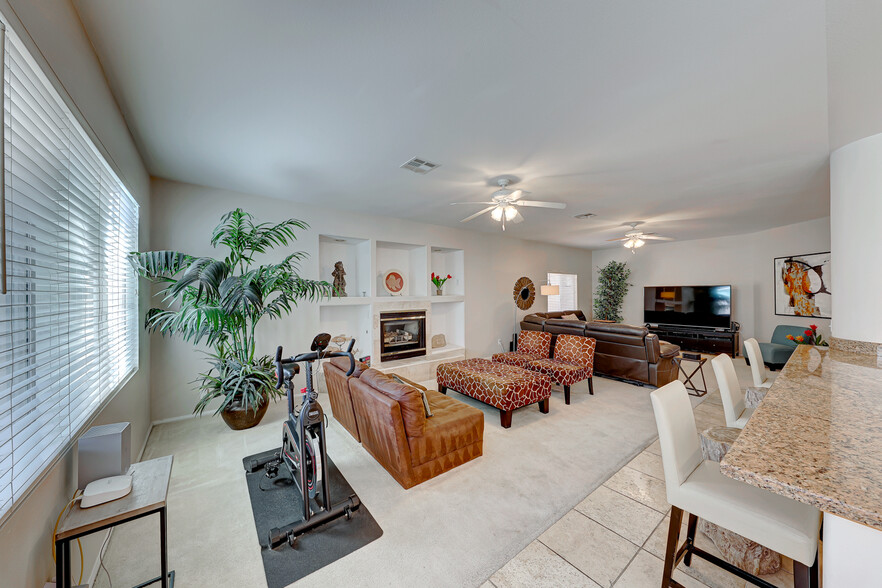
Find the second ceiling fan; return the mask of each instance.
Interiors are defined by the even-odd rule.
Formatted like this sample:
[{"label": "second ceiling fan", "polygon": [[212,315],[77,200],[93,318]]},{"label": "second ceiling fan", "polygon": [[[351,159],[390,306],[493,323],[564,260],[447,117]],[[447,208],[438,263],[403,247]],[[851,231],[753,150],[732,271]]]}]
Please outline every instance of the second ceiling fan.
[{"label": "second ceiling fan", "polygon": [[508,178],[500,178],[496,183],[501,187],[493,193],[490,201],[468,202],[455,202],[451,205],[466,204],[481,204],[489,206],[461,220],[460,222],[468,222],[480,216],[489,212],[492,219],[502,224],[502,229],[505,230],[506,222],[513,223],[518,223],[524,220],[518,209],[520,207],[533,207],[559,209],[567,208],[565,203],[527,200],[520,199],[526,192],[520,189],[514,190],[507,188],[512,181]]}]

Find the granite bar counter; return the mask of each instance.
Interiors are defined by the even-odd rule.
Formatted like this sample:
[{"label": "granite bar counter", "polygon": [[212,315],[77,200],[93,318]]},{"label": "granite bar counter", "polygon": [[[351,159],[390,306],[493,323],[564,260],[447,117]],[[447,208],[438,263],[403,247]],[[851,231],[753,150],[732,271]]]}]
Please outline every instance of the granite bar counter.
[{"label": "granite bar counter", "polygon": [[882,354],[857,352],[849,348],[799,346],[721,462],[720,471],[732,478],[816,507],[824,513],[823,573],[825,586],[839,587],[882,586],[882,567],[878,564],[882,553]]},{"label": "granite bar counter", "polygon": [[816,507],[823,511],[882,530],[882,367],[878,356],[822,347],[799,346],[778,377],[721,463],[721,472],[730,477]]}]

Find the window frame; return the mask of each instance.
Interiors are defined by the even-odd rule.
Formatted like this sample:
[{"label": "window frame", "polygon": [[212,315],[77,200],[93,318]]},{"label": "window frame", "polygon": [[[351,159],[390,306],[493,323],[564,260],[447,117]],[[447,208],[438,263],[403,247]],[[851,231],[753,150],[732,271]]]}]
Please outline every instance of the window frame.
[{"label": "window frame", "polygon": [[[92,192],[98,208],[97,229],[93,236],[99,245],[100,263],[104,269],[101,275],[114,283],[98,289],[97,303],[100,318],[105,320],[108,309],[116,311],[112,320],[121,326],[123,341],[107,336],[108,328],[102,327],[87,331],[110,349],[116,349],[113,357],[129,367],[126,371],[106,372],[101,363],[108,358],[99,351],[94,367],[100,379],[109,375],[120,379],[106,391],[89,386],[88,392],[73,399],[70,382],[64,389],[66,398],[91,404],[80,412],[68,414],[68,425],[63,433],[68,438],[53,448],[37,472],[15,492],[14,487],[15,456],[11,445],[10,491],[12,500],[0,514],[0,529],[15,514],[33,492],[70,452],[81,435],[86,431],[140,370],[142,344],[139,326],[141,294],[137,277],[133,282],[119,281],[129,266],[124,249],[140,245],[141,206],[132,195],[126,182],[77,107],[30,38],[16,34],[5,15],[0,14],[0,68],[4,101],[12,100],[13,93],[7,82],[11,45],[14,41],[18,55],[33,70],[34,82],[44,85],[50,102],[62,113],[65,127],[87,151],[88,164],[98,166],[108,183],[99,182],[98,187]],[[4,103],[0,108],[0,140],[3,146],[3,159],[0,163],[0,227],[3,233],[0,237],[3,291],[14,272],[7,272],[7,268],[23,262],[11,260],[7,252],[13,230],[6,221],[7,217],[15,218],[7,205],[9,180],[6,176],[7,165],[12,159],[7,151],[13,148],[7,133],[9,121],[5,120],[7,107]],[[101,233],[109,226],[117,227],[115,247],[106,235]],[[65,206],[71,206],[72,193],[69,189],[61,193]],[[17,406],[13,393],[14,385],[9,381],[10,410]],[[11,289],[0,294],[0,300],[7,302],[10,295],[22,293]],[[33,331],[35,327],[17,328],[11,327],[10,334]],[[41,365],[39,352],[35,352],[32,360],[36,369]],[[104,220],[108,225],[101,225],[101,216],[111,208],[114,212]],[[10,307],[30,307],[29,303],[10,303]],[[72,346],[68,343],[67,354],[61,356],[62,360],[70,357]],[[10,428],[19,419],[10,413]],[[14,444],[15,432],[10,429],[10,439]],[[77,166],[69,165],[66,169],[71,173]],[[42,425],[34,434],[43,434]]]}]

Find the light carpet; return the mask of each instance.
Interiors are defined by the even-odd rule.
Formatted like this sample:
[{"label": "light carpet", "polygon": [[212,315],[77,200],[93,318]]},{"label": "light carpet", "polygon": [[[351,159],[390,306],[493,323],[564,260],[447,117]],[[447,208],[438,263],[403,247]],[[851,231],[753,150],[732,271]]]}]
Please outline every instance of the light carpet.
[{"label": "light carpet", "polygon": [[[588,395],[587,382],[572,386],[572,405],[565,406],[560,389],[553,391],[550,414],[542,415],[536,405],[515,412],[511,429],[500,428],[498,411],[455,392],[451,396],[477,407],[485,413],[484,456],[409,490],[402,489],[333,418],[328,429],[329,453],[384,530],[384,537],[299,581],[295,586],[478,586],[657,437],[649,396],[651,389],[597,377],[594,396]],[[265,581],[241,463],[242,457],[278,446],[285,405],[274,404],[261,425],[244,432],[229,431],[219,418],[207,417],[155,426],[147,444],[144,460],[174,453],[175,460],[169,499],[170,566],[175,569],[177,586],[265,586]],[[115,585],[132,585],[158,574],[158,522],[148,518],[121,527],[114,535],[104,559]],[[109,586],[102,571],[95,586]]]}]

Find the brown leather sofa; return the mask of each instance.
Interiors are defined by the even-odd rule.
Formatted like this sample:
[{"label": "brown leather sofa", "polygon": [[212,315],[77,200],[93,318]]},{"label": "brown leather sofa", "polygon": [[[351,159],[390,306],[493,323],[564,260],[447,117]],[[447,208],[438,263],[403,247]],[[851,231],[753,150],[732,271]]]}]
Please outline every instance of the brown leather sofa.
[{"label": "brown leather sofa", "polygon": [[[659,340],[657,335],[650,333],[646,327],[628,325],[620,323],[590,322],[584,320],[585,315],[580,311],[565,311],[550,313],[538,313],[526,316],[521,322],[521,328],[525,330],[542,330],[554,334],[574,334],[594,338],[597,342],[594,361],[595,373],[643,383],[660,387],[678,378],[678,370],[672,359],[679,354],[680,348],[675,345]],[[565,314],[576,314],[581,320],[569,320],[561,318]]]},{"label": "brown leather sofa", "polygon": [[357,441],[361,440],[355,415],[352,405],[349,383],[350,378],[358,378],[367,369],[366,365],[360,362],[356,362],[356,368],[352,375],[347,378],[346,374],[350,366],[349,359],[344,357],[334,357],[322,364],[332,411],[335,418]]},{"label": "brown leather sofa", "polygon": [[[427,390],[402,378],[405,383],[401,383],[374,369],[367,369],[346,379],[348,359],[344,370],[342,362],[332,360],[323,364],[334,416],[352,433],[352,428],[346,424],[350,408],[357,435],[365,449],[406,489],[421,483],[482,455],[484,418],[482,411],[433,390]],[[418,388],[424,390],[433,416],[426,417],[421,395]],[[342,408],[338,418],[337,406]]]}]

